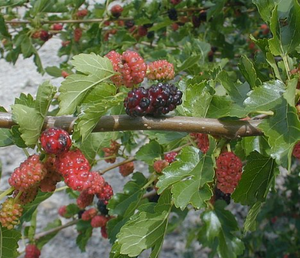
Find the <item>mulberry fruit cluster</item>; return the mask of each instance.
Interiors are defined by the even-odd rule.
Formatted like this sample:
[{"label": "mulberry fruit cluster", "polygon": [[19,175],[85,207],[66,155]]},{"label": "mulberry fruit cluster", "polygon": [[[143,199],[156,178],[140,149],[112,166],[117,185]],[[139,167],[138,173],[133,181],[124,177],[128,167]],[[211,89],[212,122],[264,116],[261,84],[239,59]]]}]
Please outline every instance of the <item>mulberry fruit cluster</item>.
[{"label": "mulberry fruit cluster", "polygon": [[119,171],[122,176],[125,177],[131,174],[132,172],[133,174],[134,168],[134,164],[133,162],[130,162],[123,164],[119,166]]},{"label": "mulberry fruit cluster", "polygon": [[121,5],[117,4],[113,6],[112,6],[110,10],[113,17],[118,18],[120,17],[123,11],[123,7]]},{"label": "mulberry fruit cluster", "polygon": [[171,163],[175,161],[176,159],[176,155],[177,157],[178,153],[174,151],[170,152],[169,152],[164,155],[164,159],[168,162]]},{"label": "mulberry fruit cluster", "polygon": [[107,238],[106,225],[107,223],[111,218],[112,217],[106,214],[108,213],[104,214],[100,212],[99,214],[99,210],[94,207],[84,211],[83,212],[81,216],[81,219],[85,221],[89,221],[92,227],[95,228],[101,228],[101,233],[104,238]]},{"label": "mulberry fruit cluster", "polygon": [[176,9],[174,8],[172,8],[168,10],[168,16],[170,20],[177,21],[178,17],[178,14]]},{"label": "mulberry fruit cluster", "polygon": [[62,180],[62,178],[61,174],[58,173],[55,165],[56,161],[56,156],[50,155],[46,158],[46,159],[44,163],[45,169],[46,167],[47,172],[46,176],[42,179],[39,186],[41,191],[44,192],[53,192],[56,188],[56,184]]},{"label": "mulberry fruit cluster", "polygon": [[156,160],[153,165],[154,170],[158,173],[162,173],[163,169],[168,166],[169,166],[169,164],[175,161],[178,153],[173,151],[172,152],[166,153],[163,160]]},{"label": "mulberry fruit cluster", "polygon": [[182,103],[182,93],[177,87],[172,84],[167,84],[159,83],[156,85],[152,85],[148,90],[143,87],[137,88],[130,91],[124,101],[124,106],[127,114],[134,117],[141,116],[149,115],[158,116],[165,114],[173,110]]},{"label": "mulberry fruit cluster", "polygon": [[37,196],[39,187],[32,187],[25,191],[23,191],[20,195],[19,192],[20,192],[19,190],[15,190],[13,193],[13,197],[17,197],[18,195],[18,202],[23,205],[24,205],[33,201],[35,198]]},{"label": "mulberry fruit cluster", "polygon": [[19,224],[19,220],[22,215],[23,209],[21,204],[17,202],[16,202],[14,198],[7,198],[2,204],[2,206],[0,212],[0,221],[3,227],[5,227],[8,229],[12,229],[15,225]]},{"label": "mulberry fruit cluster", "polygon": [[48,128],[47,130],[43,131],[43,132],[40,137],[40,140],[42,148],[44,149],[46,153],[51,154],[57,154],[65,152],[69,150],[72,144],[72,142],[68,132],[58,128]]},{"label": "mulberry fruit cluster", "polygon": [[193,138],[196,143],[198,147],[201,151],[202,153],[206,153],[208,151],[209,147],[209,139],[207,134],[199,133],[192,133],[190,134],[192,138]]},{"label": "mulberry fruit cluster", "polygon": [[113,195],[113,190],[111,186],[111,185],[106,182],[105,183],[103,187],[101,192],[97,194],[98,199],[102,201],[103,201],[104,204],[107,205],[109,200],[110,200]]},{"label": "mulberry fruit cluster", "polygon": [[172,80],[174,77],[175,73],[173,64],[170,63],[165,60],[159,60],[152,62],[147,65],[147,73],[146,77],[151,80]]},{"label": "mulberry fruit cluster", "polygon": [[92,204],[94,198],[94,194],[89,194],[88,191],[82,191],[78,197],[76,201],[77,202],[77,206],[81,209],[85,209],[88,206]]},{"label": "mulberry fruit cluster", "polygon": [[62,154],[57,157],[56,164],[57,171],[64,177],[65,182],[70,188],[74,190],[81,191],[90,187],[91,183],[89,179],[90,169],[90,165],[88,161],[85,157],[83,153],[78,149],[74,150],[71,150]]},{"label": "mulberry fruit cluster", "polygon": [[58,214],[62,217],[66,218],[70,218],[72,217],[69,213],[68,215],[67,206],[66,205],[59,207],[58,212]]},{"label": "mulberry fruit cluster", "polygon": [[165,160],[156,160],[153,165],[154,170],[158,173],[162,173],[163,169],[167,167],[169,164],[169,162]]},{"label": "mulberry fruit cluster", "polygon": [[41,254],[40,250],[39,250],[35,244],[28,244],[25,249],[25,257],[23,258],[39,258]]},{"label": "mulberry fruit cluster", "polygon": [[295,147],[294,145],[293,153],[292,153],[295,158],[300,159],[300,142],[299,142],[297,143],[296,143]]},{"label": "mulberry fruit cluster", "polygon": [[242,174],[242,163],[239,157],[237,157],[234,153],[230,152],[225,152],[220,154],[216,161],[216,168],[217,188],[226,194],[231,194],[237,186]]},{"label": "mulberry fruit cluster", "polygon": [[25,191],[29,189],[30,188],[37,186],[46,175],[47,172],[43,163],[39,160],[39,155],[35,154],[26,159],[25,161],[21,163],[19,167],[15,169],[13,173],[9,179],[9,184],[17,190],[21,191]]},{"label": "mulberry fruit cluster", "polygon": [[82,29],[78,27],[79,28],[75,28],[73,33],[73,37],[75,42],[79,42],[82,36],[83,31],[82,30]]},{"label": "mulberry fruit cluster", "polygon": [[110,51],[106,56],[112,62],[114,70],[120,74],[118,74],[113,76],[111,79],[117,86],[125,85],[127,87],[131,87],[134,85],[141,83],[144,79],[146,72],[147,67],[142,57],[138,53],[133,51],[127,50],[121,55],[114,51]]},{"label": "mulberry fruit cluster", "polygon": [[118,153],[119,147],[120,149],[120,144],[115,141],[112,140],[110,144],[110,147],[106,147],[102,149],[104,152],[104,156],[106,159],[104,160],[108,163],[114,163],[116,160],[116,156]]}]

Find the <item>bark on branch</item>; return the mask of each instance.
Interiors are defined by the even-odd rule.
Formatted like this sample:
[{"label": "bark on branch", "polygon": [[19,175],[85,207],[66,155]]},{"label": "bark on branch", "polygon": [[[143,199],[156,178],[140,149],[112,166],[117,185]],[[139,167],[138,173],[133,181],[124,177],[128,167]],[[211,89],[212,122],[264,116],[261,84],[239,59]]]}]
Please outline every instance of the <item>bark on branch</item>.
[{"label": "bark on branch", "polygon": [[[148,117],[139,117],[135,118],[125,115],[115,115],[111,116],[102,116],[94,129],[94,132],[123,131],[146,130],[174,131],[191,133],[192,132],[204,133],[229,138],[234,138],[263,135],[262,131],[257,127],[262,120],[251,120],[247,121],[233,120],[232,121],[228,120],[224,121],[210,118],[202,118],[178,116],[166,116],[158,118]],[[76,119],[76,117],[66,116],[50,117],[50,116],[45,119],[44,125],[44,129],[50,127],[59,127],[71,133]],[[0,128],[10,128],[17,123],[15,123],[12,118],[12,114],[8,113],[0,113]]]}]

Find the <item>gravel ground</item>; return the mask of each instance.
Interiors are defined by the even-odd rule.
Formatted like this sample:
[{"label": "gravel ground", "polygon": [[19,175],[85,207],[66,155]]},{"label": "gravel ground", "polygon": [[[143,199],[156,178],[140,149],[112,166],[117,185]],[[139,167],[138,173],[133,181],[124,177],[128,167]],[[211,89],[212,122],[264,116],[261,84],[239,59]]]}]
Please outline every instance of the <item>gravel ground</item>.
[{"label": "gravel ground", "polygon": [[[32,59],[24,59],[20,58],[14,66],[4,60],[0,60],[0,105],[4,107],[9,111],[10,107],[21,92],[35,95],[39,84],[46,80],[51,80],[52,85],[59,86],[61,79],[54,79],[47,75],[42,75],[38,73]],[[109,257],[110,243],[101,237],[100,232],[94,229],[93,236],[88,243],[85,253],[82,253],[76,244],[76,240],[77,232],[73,226],[63,230],[43,248],[41,258],[47,258],[58,257],[67,258],[69,257],[76,258]],[[195,257],[206,258],[206,251],[202,249],[200,245],[196,244],[189,250],[185,250],[185,243],[186,237],[184,233],[185,226],[196,227],[199,220],[199,212],[192,212],[182,227],[177,231],[168,236],[165,241],[160,257],[163,258]],[[38,219],[37,232],[40,232],[47,223],[58,217],[57,210],[60,206],[70,203],[70,198],[65,194],[60,192],[55,194],[41,204],[38,210]],[[22,150],[14,146],[0,148],[0,158],[3,169],[3,176],[0,186],[0,190],[4,190],[8,188],[7,180],[12,172],[26,157]],[[56,65],[63,60],[56,56],[57,50],[60,46],[60,40],[53,38],[40,49],[40,54],[44,67]],[[125,182],[116,169],[105,175],[106,179],[111,183],[115,192],[121,191]],[[149,257],[149,252],[146,251],[139,257],[144,258]],[[20,243],[20,251],[25,250],[22,240]],[[145,171],[145,168],[139,166],[139,171]],[[64,224],[68,220],[63,220]]]}]

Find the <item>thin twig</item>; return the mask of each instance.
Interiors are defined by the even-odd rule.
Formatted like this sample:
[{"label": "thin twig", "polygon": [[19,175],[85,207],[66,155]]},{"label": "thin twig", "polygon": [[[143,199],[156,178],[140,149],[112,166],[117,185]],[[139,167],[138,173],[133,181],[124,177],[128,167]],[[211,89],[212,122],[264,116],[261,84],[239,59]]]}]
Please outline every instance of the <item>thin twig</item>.
[{"label": "thin twig", "polygon": [[109,171],[122,165],[126,164],[135,160],[135,158],[133,157],[131,157],[119,163],[113,164],[113,165],[108,167],[103,170],[102,169],[99,173],[103,175],[105,173]]},{"label": "thin twig", "polygon": [[185,144],[170,151],[166,152],[163,153],[165,154],[173,152],[179,152],[182,148],[192,145],[192,144],[193,143],[189,142]]},{"label": "thin twig", "polygon": [[[65,24],[84,23],[100,23],[104,21],[114,21],[110,19],[98,18],[94,18],[96,19],[88,19],[76,20],[72,19],[68,20],[43,20],[39,23],[44,24],[53,24],[60,23]],[[32,22],[28,20],[12,20],[8,21],[5,21],[5,23],[14,25],[19,24],[31,24]],[[128,20],[132,20],[134,18],[127,17],[121,18],[121,17],[117,19],[120,20],[124,20],[124,21]]]},{"label": "thin twig", "polygon": [[39,240],[39,239],[48,235],[51,234],[58,232],[63,229],[71,226],[75,224],[80,220],[78,219],[76,219],[58,227],[51,229],[47,231],[43,232],[40,233],[35,235],[35,241]]}]

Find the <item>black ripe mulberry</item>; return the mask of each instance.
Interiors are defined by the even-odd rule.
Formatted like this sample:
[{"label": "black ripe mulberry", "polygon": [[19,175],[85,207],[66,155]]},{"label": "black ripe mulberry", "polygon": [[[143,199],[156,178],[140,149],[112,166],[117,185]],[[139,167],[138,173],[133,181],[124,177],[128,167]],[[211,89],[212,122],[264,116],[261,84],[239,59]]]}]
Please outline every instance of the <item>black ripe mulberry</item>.
[{"label": "black ripe mulberry", "polygon": [[141,87],[130,91],[124,101],[124,106],[127,114],[134,117],[141,116],[149,115],[158,116],[165,114],[173,110],[182,103],[182,93],[177,87],[172,84],[164,83],[158,83],[157,85],[153,85],[148,89]]},{"label": "black ripe mulberry", "polygon": [[170,20],[177,21],[178,17],[177,10],[174,8],[172,8],[168,10],[168,16]]}]

